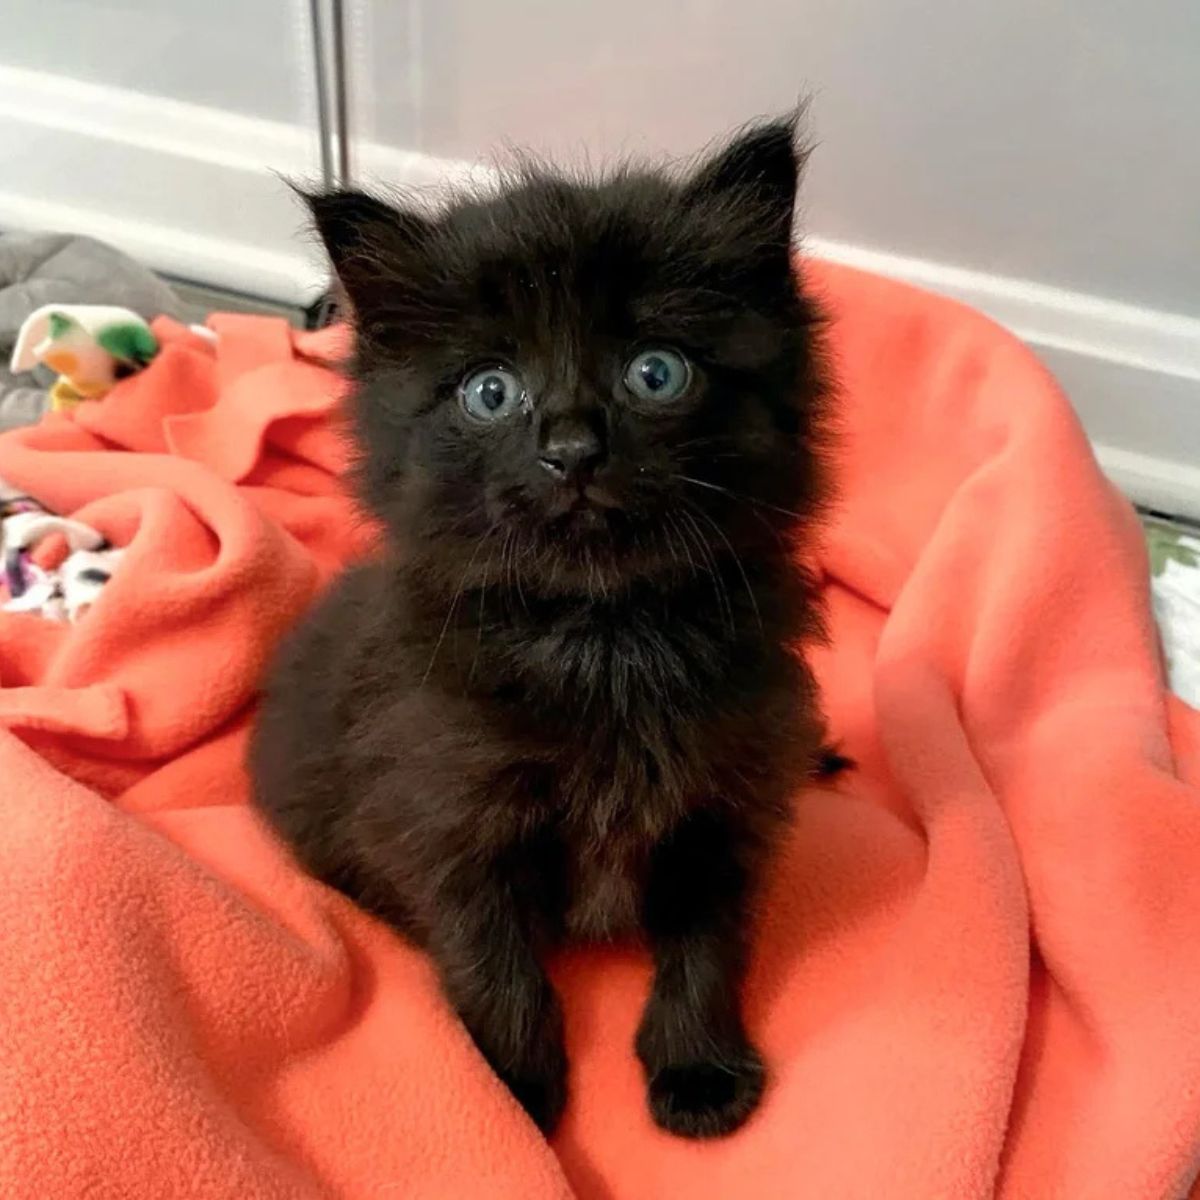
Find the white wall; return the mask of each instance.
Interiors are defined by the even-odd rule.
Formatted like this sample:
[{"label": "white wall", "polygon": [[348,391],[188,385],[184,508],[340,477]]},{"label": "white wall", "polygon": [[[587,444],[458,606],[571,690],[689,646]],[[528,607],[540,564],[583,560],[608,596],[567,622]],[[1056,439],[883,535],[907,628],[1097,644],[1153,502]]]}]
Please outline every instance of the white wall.
[{"label": "white wall", "polygon": [[509,140],[568,155],[643,150],[688,153],[748,116],[785,109],[803,92],[814,90],[813,123],[820,141],[808,189],[809,226],[827,237],[1200,316],[1200,0],[659,0],[397,0],[373,4],[369,61],[372,89],[362,108],[377,139],[435,154],[472,158]]},{"label": "white wall", "polygon": [[308,121],[310,92],[304,26],[308,4],[291,0],[205,0],[197,5],[179,0],[4,0],[0,25],[0,64],[111,86],[280,121]]},{"label": "white wall", "polygon": [[[1061,377],[1116,478],[1143,501],[1200,513],[1200,0],[680,0],[346,0],[354,21],[351,40],[358,164],[366,175],[422,185],[515,142],[570,159],[625,153],[687,154],[752,115],[781,111],[812,91],[812,124],[819,142],[804,197],[811,249],[960,296],[1024,336]],[[312,178],[316,171],[306,0],[210,0],[203,6],[130,0],[6,0],[0,35],[0,226],[65,225],[107,237],[166,269],[289,299],[309,293],[321,283],[321,263],[300,234],[301,215],[271,169]]]},{"label": "white wall", "polygon": [[264,295],[295,299],[318,288],[321,268],[305,242],[302,217],[278,175],[313,174],[318,155],[308,0],[209,0],[189,5],[179,0],[1,0],[0,22],[0,227],[78,230],[109,240],[162,270]]}]

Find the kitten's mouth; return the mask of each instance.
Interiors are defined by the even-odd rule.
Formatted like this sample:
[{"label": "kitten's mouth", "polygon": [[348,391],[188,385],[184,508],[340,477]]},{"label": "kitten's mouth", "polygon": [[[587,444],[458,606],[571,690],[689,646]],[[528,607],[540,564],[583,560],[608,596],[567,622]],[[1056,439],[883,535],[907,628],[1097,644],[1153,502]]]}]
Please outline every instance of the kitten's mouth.
[{"label": "kitten's mouth", "polygon": [[608,510],[581,497],[567,508],[560,519],[564,527],[577,534],[598,535],[609,532]]},{"label": "kitten's mouth", "polygon": [[598,509],[619,510],[622,506],[616,496],[603,486],[595,483],[588,483],[583,488],[577,500],[579,504],[593,506]]},{"label": "kitten's mouth", "polygon": [[622,523],[623,507],[619,499],[603,485],[590,482],[564,492],[554,506],[551,523],[558,531],[581,539],[610,539]]},{"label": "kitten's mouth", "polygon": [[619,512],[623,507],[619,499],[610,491],[601,484],[590,482],[564,490],[556,500],[553,507],[553,517],[587,521],[594,517],[602,520],[606,512]]}]

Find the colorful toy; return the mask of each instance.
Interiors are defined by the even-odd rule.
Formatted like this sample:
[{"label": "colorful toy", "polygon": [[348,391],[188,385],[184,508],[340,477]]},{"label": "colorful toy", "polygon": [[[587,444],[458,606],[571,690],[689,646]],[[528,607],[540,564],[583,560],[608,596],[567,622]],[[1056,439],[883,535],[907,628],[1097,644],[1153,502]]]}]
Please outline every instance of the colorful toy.
[{"label": "colorful toy", "polygon": [[55,411],[66,411],[85,400],[101,398],[120,378],[147,365],[159,350],[158,341],[149,325],[134,311],[116,306],[83,305],[46,305],[29,314],[19,330],[10,367],[14,373],[29,371],[41,362],[60,376],[50,390],[51,406]]},{"label": "colorful toy", "polygon": [[[48,512],[30,498],[9,493],[0,497],[0,550],[3,560],[3,586],[0,590],[0,612],[34,613],[56,621],[77,621],[87,612],[115,570],[125,551],[110,546],[99,531],[84,523]],[[57,567],[45,569],[32,559],[35,546],[53,533],[63,536],[70,551]]]}]

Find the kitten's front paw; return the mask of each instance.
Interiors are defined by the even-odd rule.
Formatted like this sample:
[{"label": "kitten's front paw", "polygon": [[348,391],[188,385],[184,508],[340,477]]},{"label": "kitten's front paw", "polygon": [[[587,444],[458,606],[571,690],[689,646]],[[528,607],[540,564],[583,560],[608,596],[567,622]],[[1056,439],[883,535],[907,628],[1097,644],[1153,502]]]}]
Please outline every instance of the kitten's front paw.
[{"label": "kitten's front paw", "polygon": [[765,1085],[765,1069],[759,1054],[748,1043],[731,1053],[701,1056],[685,1061],[666,1064],[649,1072],[648,1099],[655,1122],[665,1130],[685,1137],[708,1138],[726,1135],[740,1127],[758,1105]]}]

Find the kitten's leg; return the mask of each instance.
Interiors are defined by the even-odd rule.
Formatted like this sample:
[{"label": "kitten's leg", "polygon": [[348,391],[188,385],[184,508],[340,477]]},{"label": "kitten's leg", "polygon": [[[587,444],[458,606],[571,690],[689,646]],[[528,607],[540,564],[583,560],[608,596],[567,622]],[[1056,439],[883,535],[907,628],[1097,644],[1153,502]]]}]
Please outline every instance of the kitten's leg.
[{"label": "kitten's leg", "polygon": [[650,1109],[656,1122],[669,1131],[691,1137],[721,1136],[739,1127],[758,1104],[766,1078],[761,1058],[745,1034],[738,996],[745,960],[746,900],[755,854],[721,818],[708,814],[694,816],[657,848],[652,861],[644,918],[657,966],[652,991],[637,1035],[637,1050],[647,1076]]},{"label": "kitten's leg", "polygon": [[496,869],[476,872],[455,871],[452,889],[442,890],[427,945],[439,969],[444,991],[485,1058],[543,1132],[553,1131],[566,1101],[566,1065],[559,1000],[535,953],[531,928],[532,916],[518,886]]}]

